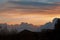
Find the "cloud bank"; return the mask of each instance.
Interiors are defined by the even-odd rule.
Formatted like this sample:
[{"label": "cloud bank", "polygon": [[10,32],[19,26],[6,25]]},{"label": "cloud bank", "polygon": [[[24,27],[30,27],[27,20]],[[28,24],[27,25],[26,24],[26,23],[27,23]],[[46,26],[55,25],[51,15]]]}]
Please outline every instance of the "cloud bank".
[{"label": "cloud bank", "polygon": [[3,3],[9,1],[28,1],[39,2],[60,2],[60,0],[0,0],[0,3]]}]

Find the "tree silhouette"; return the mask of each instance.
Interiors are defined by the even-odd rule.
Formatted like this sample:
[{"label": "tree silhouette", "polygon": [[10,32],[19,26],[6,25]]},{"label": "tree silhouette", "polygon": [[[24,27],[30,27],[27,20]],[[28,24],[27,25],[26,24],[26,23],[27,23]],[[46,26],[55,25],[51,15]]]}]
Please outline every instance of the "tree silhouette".
[{"label": "tree silhouette", "polygon": [[16,29],[11,29],[11,30],[10,34],[14,34],[18,33]]},{"label": "tree silhouette", "polygon": [[56,31],[60,31],[60,19],[58,19],[56,24],[55,25],[55,29]]}]

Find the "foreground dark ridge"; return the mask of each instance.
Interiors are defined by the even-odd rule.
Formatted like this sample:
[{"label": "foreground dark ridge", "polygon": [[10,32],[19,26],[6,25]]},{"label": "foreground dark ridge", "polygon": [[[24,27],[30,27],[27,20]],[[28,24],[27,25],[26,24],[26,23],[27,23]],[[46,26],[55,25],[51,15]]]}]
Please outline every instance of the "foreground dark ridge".
[{"label": "foreground dark ridge", "polygon": [[16,33],[9,35],[0,35],[0,40],[59,40],[60,38],[60,19],[57,19],[57,23],[56,21],[54,30],[48,29],[44,29],[40,32],[33,32],[26,30],[23,31],[19,33],[14,34]]}]

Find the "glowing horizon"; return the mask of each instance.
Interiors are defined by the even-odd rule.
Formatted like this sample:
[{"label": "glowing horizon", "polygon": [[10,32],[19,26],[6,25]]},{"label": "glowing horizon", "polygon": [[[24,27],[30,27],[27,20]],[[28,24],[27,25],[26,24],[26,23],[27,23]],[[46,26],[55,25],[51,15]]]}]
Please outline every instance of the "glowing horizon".
[{"label": "glowing horizon", "polygon": [[[39,10],[36,10],[36,9],[30,9],[35,11],[30,11],[28,10],[28,11],[24,11],[25,9],[23,9],[23,11],[21,10],[20,11],[17,9],[17,10],[9,10],[9,11],[5,11],[0,13],[0,23],[6,23],[10,25],[10,24],[20,24],[21,22],[29,23],[29,24],[33,24],[33,25],[44,25],[45,23],[50,22],[55,18],[60,18],[60,14],[59,14],[60,12],[59,9],[57,10],[57,9],[54,9],[54,10],[47,10],[47,11],[46,10],[44,12],[39,12]],[[27,9],[26,10],[27,10]]]}]

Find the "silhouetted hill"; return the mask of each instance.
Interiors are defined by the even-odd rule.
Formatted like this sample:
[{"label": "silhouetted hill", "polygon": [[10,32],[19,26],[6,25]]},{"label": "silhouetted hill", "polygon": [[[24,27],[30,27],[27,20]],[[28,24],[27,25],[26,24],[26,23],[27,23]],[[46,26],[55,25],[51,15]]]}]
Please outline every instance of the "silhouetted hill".
[{"label": "silhouetted hill", "polygon": [[20,32],[19,33],[19,34],[24,35],[24,34],[28,35],[29,34],[33,34],[33,32],[28,30],[24,30]]},{"label": "silhouetted hill", "polygon": [[36,40],[37,38],[38,37],[34,35],[36,35],[34,32],[26,30],[21,31],[18,35],[19,36],[18,39],[23,40]]},{"label": "silhouetted hill", "polygon": [[28,30],[24,30],[19,33],[24,32],[32,32]]}]

